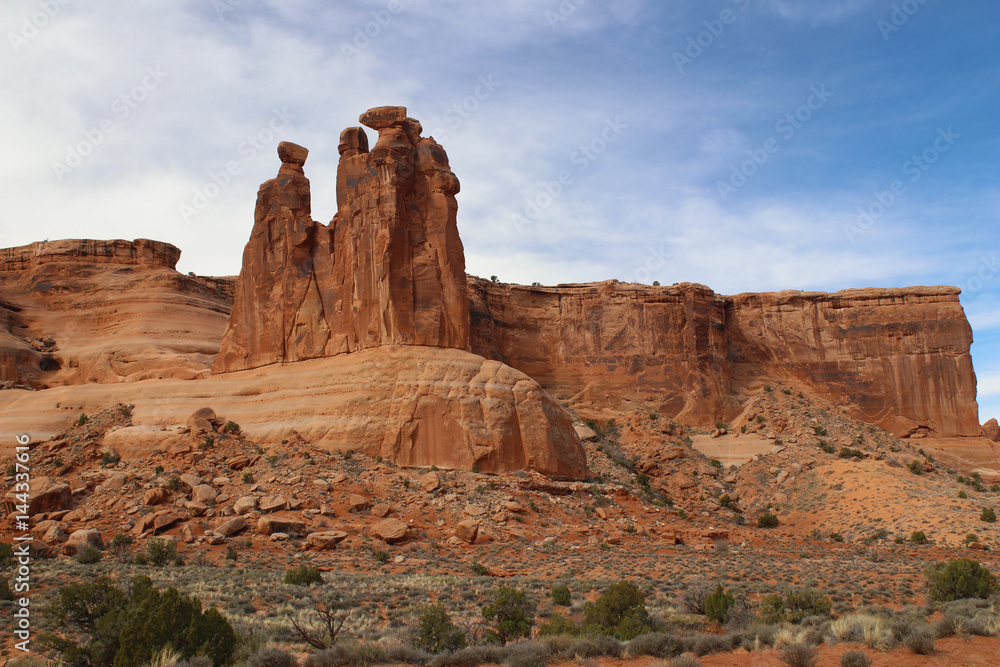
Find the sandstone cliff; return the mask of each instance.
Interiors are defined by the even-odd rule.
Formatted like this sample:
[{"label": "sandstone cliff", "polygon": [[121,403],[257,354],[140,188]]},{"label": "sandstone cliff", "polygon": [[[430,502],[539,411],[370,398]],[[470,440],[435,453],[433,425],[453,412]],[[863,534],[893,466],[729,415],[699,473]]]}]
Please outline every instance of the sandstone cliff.
[{"label": "sandstone cliff", "polygon": [[341,134],[337,187],[338,211],[328,227],[311,220],[310,185],[302,169],[309,151],[290,143],[278,146],[282,164],[277,177],[261,185],[251,237],[246,246],[232,314],[213,371],[224,372],[350,352],[382,345],[399,344],[468,349],[469,321],[463,248],[456,225],[458,180],[450,170],[444,150],[431,139],[420,137],[420,123],[407,117],[405,107],[379,107],[363,114],[360,121],[379,132],[377,144],[369,151],[364,130],[350,127]]},{"label": "sandstone cliff", "polygon": [[0,383],[38,388],[66,384],[133,381],[161,377],[193,377],[207,373],[219,344],[231,304],[225,280],[187,277],[174,270],[181,251],[170,244],[142,239],[131,241],[66,240],[36,243],[23,247],[0,249]]},{"label": "sandstone cliff", "polygon": [[616,282],[545,287],[496,284],[473,278],[471,284],[473,351],[523,370],[581,416],[608,417],[625,408],[644,406],[688,424],[706,425],[736,417],[747,391],[778,378],[837,404],[854,417],[883,427],[897,435],[922,434],[976,436],[979,432],[976,381],[969,352],[973,335],[961,307],[958,288],[938,287],[847,290],[832,294],[813,292],[787,292],[722,296],[701,285],[683,284],[670,287],[650,287]]}]

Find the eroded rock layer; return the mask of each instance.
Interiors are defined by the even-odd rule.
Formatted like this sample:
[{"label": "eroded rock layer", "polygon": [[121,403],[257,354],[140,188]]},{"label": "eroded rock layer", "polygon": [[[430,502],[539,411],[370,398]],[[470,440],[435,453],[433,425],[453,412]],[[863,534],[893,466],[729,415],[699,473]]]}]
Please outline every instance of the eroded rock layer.
[{"label": "eroded rock layer", "polygon": [[196,377],[207,373],[218,347],[232,301],[227,280],[186,276],[174,270],[181,252],[174,245],[143,239],[132,241],[65,240],[36,243],[21,247],[0,249],[0,386],[20,385],[38,389],[54,385],[132,381],[161,377]]},{"label": "eroded rock layer", "polygon": [[308,150],[283,142],[278,151],[283,163],[276,178],[263,183],[258,194],[254,226],[245,249],[232,315],[213,371],[224,372],[338,354],[385,345],[414,345],[467,349],[469,344],[469,319],[463,249],[456,224],[458,181],[449,168],[446,153],[433,139],[421,137],[420,123],[407,117],[404,107],[378,107],[363,114],[360,122],[378,131],[378,141],[369,152],[367,137],[361,127],[349,128],[341,134],[337,187],[338,211],[328,227],[311,219],[310,184],[303,171]]},{"label": "eroded rock layer", "polygon": [[724,297],[699,284],[653,287],[615,282],[544,287],[496,284],[471,278],[473,351],[523,370],[564,403],[583,415],[608,416],[625,408],[645,406],[689,424],[711,424],[718,420],[727,421],[738,413],[747,391],[779,378],[842,406],[849,414],[900,435],[923,432],[941,436],[977,436],[979,432],[976,381],[970,354],[972,332],[962,309],[957,287],[925,287],[846,290],[832,294],[793,291]]},{"label": "eroded rock layer", "polygon": [[586,478],[586,461],[568,414],[551,399],[534,380],[509,366],[460,350],[415,346],[382,346],[357,353],[217,375],[193,381],[166,379],[135,383],[52,388],[43,392],[11,390],[0,392],[0,436],[12,441],[15,434],[28,433],[35,439],[53,436],[75,421],[81,411],[90,414],[115,403],[133,403],[132,426],[117,431],[104,444],[126,458],[146,457],[158,448],[168,448],[187,432],[189,416],[205,406],[239,424],[244,434],[264,442],[305,441],[330,450],[354,450],[404,465],[498,472],[529,469],[560,479]]}]

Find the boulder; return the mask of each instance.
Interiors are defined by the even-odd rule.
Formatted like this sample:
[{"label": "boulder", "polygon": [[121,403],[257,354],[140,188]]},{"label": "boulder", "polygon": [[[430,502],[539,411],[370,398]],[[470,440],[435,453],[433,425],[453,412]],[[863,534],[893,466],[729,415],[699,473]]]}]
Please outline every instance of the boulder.
[{"label": "boulder", "polygon": [[69,483],[43,476],[37,476],[30,479],[28,492],[26,512],[22,512],[21,500],[17,499],[18,493],[16,487],[12,487],[5,495],[3,499],[3,510],[6,515],[19,515],[24,514],[28,516],[65,509],[71,501],[72,494]]},{"label": "boulder", "polygon": [[237,515],[227,520],[215,528],[214,527],[214,532],[225,537],[230,537],[238,533],[246,528],[247,523],[244,517]]},{"label": "boulder", "polygon": [[101,550],[104,550],[104,543],[100,531],[93,529],[79,529],[70,534],[64,545],[64,552],[68,555],[72,555],[89,547]]},{"label": "boulder", "polygon": [[455,527],[455,535],[464,542],[471,544],[475,542],[478,536],[480,523],[471,519],[458,522]]},{"label": "boulder", "polygon": [[288,500],[282,495],[275,495],[273,496],[268,496],[260,499],[258,507],[261,512],[266,514],[272,512],[280,511],[288,509]]},{"label": "boulder", "polygon": [[258,502],[258,498],[253,496],[242,496],[234,503],[233,508],[234,512],[239,515],[245,515],[257,509]]},{"label": "boulder", "polygon": [[420,480],[421,486],[424,492],[431,492],[437,489],[440,485],[440,478],[435,472],[430,472],[420,476]]},{"label": "boulder", "polygon": [[170,495],[169,491],[165,488],[161,487],[156,487],[145,492],[143,496],[143,504],[148,505],[158,505],[164,503],[169,499]]},{"label": "boulder", "polygon": [[311,546],[319,550],[325,550],[334,548],[337,544],[348,536],[346,532],[335,530],[322,531],[311,533],[306,536],[306,542]]},{"label": "boulder", "polygon": [[195,486],[192,492],[192,501],[202,503],[208,505],[214,504],[219,494],[217,490],[213,486],[206,484],[200,484]]},{"label": "boulder", "polygon": [[271,535],[275,533],[294,534],[301,534],[306,533],[305,524],[302,520],[280,516],[272,515],[262,516],[258,521],[257,528],[259,533],[263,535]]},{"label": "boulder", "polygon": [[397,541],[405,537],[408,530],[407,524],[399,520],[390,518],[381,520],[372,527],[372,532],[381,539],[387,542]]}]

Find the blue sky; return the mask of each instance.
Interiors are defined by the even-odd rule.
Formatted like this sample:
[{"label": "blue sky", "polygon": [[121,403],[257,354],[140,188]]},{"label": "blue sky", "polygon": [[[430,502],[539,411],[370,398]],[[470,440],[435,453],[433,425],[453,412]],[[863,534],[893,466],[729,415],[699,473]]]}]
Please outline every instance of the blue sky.
[{"label": "blue sky", "polygon": [[259,184],[277,172],[276,141],[292,140],[311,149],[305,170],[313,185],[313,217],[327,223],[334,213],[338,135],[369,106],[403,104],[446,149],[461,183],[459,221],[470,273],[520,283],[620,280],[704,283],[719,292],[957,284],[976,336],[972,354],[980,382],[981,419],[1000,415],[1000,268],[997,264],[1000,50],[995,44],[1000,5],[992,0],[832,0],[824,3],[784,0],[588,0],[495,0],[489,3],[408,0],[332,3],[315,0],[120,1],[10,0],[0,8],[0,127],[4,127],[0,245],[19,245],[46,238],[155,238],[182,248],[181,270],[216,275],[237,273]]}]

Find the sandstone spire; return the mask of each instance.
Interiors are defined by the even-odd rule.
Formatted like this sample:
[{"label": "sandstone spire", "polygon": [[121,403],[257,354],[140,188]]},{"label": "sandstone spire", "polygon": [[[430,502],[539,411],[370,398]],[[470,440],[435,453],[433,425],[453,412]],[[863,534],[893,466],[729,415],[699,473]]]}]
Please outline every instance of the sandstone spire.
[{"label": "sandstone spire", "polygon": [[421,137],[420,123],[406,116],[405,107],[378,107],[363,114],[359,121],[379,132],[377,144],[369,151],[367,137],[360,127],[349,128],[341,134],[337,187],[338,211],[328,227],[311,218],[309,182],[302,169],[309,151],[286,141],[277,147],[282,164],[277,177],[264,183],[259,190],[253,230],[245,249],[233,311],[213,371],[217,373],[338,354],[383,345],[417,345],[463,349],[469,348],[469,311],[463,250],[456,223],[458,180],[449,168],[446,152],[433,139]]}]

